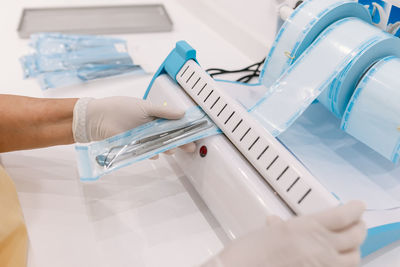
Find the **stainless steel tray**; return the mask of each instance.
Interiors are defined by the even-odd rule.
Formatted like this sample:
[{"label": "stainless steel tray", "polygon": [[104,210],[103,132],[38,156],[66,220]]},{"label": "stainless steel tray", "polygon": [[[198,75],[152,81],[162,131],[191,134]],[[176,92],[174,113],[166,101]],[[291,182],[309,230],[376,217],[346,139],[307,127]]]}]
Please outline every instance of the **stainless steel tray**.
[{"label": "stainless steel tray", "polygon": [[117,34],[172,31],[173,24],[164,6],[160,4],[152,4],[150,5],[133,5],[111,6],[76,7],[54,8],[35,8],[24,9],[21,18],[18,29],[19,34],[21,38],[28,38],[32,33],[43,32],[57,32],[75,34]]}]

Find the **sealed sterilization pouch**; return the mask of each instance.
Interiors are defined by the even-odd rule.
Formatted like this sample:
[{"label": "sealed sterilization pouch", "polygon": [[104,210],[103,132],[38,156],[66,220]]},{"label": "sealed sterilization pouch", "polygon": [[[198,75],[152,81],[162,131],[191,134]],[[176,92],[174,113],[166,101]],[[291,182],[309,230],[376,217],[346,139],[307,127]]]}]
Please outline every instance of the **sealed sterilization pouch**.
[{"label": "sealed sterilization pouch", "polygon": [[120,168],[142,160],[150,158],[160,153],[197,140],[220,133],[220,131],[204,112],[198,107],[194,107],[186,111],[184,118],[177,120],[172,120],[158,119],[142,125],[131,130],[105,140],[84,145],[77,145],[76,149],[78,156],[78,167],[81,180],[96,180],[103,175]]},{"label": "sealed sterilization pouch", "polygon": [[50,54],[65,53],[84,49],[100,47],[114,45],[117,47],[125,47],[126,41],[121,39],[113,38],[109,38],[101,36],[91,35],[77,35],[54,33],[40,33],[31,35],[30,40],[30,46],[34,49],[41,55]]},{"label": "sealed sterilization pouch", "polygon": [[144,74],[143,70],[140,66],[131,64],[126,65],[112,64],[113,65],[88,66],[84,66],[80,68],[71,70],[60,71],[52,72],[48,72],[42,73],[37,76],[37,79],[42,90],[46,90],[51,88],[55,88],[69,86],[78,84],[94,80],[116,76],[131,74],[135,73],[139,75]]},{"label": "sealed sterilization pouch", "polygon": [[104,65],[133,65],[133,62],[128,53],[119,51],[112,45],[107,46],[92,48],[86,48],[81,50],[54,54],[32,54],[21,58],[21,63],[23,67],[25,78],[34,77],[42,73],[72,70],[88,67],[94,67]]},{"label": "sealed sterilization pouch", "polygon": [[37,70],[36,63],[36,55],[34,54],[30,54],[32,55],[27,55],[20,58],[19,61],[21,65],[24,79],[35,77],[39,74],[39,71]]},{"label": "sealed sterilization pouch", "polygon": [[129,55],[125,40],[104,37],[100,36],[80,35],[70,35],[55,33],[44,33],[32,35],[30,45],[35,51],[31,54],[24,56],[19,60],[23,69],[24,78],[37,78],[40,85],[43,90],[60,87],[68,86],[108,77],[129,74],[143,74],[144,72],[142,68],[133,62],[132,57]]}]

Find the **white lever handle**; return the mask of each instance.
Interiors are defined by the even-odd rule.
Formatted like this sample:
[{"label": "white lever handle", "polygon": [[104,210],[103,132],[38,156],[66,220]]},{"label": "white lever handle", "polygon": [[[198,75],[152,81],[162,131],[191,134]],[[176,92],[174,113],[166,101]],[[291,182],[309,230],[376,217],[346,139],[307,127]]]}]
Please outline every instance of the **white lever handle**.
[{"label": "white lever handle", "polygon": [[224,133],[236,147],[257,170],[278,194],[296,214],[306,214],[318,211],[334,206],[338,204],[338,200],[319,183],[297,159],[277,140],[264,128],[236,101],[227,95],[221,90],[213,79],[193,60],[188,60],[177,74],[176,79],[181,86],[192,98],[207,114]]}]

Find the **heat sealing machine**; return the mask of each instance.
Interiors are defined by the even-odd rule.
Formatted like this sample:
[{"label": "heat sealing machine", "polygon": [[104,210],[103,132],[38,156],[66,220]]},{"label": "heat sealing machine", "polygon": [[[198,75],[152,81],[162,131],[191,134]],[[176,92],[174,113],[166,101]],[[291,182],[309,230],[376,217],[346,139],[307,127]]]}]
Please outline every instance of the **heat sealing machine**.
[{"label": "heat sealing machine", "polygon": [[158,103],[188,108],[198,105],[224,133],[197,141],[198,151],[192,155],[177,151],[172,160],[186,175],[229,237],[233,239],[264,224],[266,216],[273,214],[286,218],[297,215],[307,214],[335,206],[352,199],[360,199],[368,205],[364,217],[368,227],[368,237],[362,247],[362,255],[366,256],[400,239],[400,166],[398,162],[400,147],[400,116],[399,109],[400,83],[396,80],[400,74],[400,39],[372,25],[371,15],[364,6],[349,0],[309,0],[304,2],[293,11],[285,7],[281,12],[286,20],[279,32],[266,60],[258,84],[245,84],[211,79],[196,58],[196,51],[186,41],[180,41],[166,59],[154,77],[144,97]]}]

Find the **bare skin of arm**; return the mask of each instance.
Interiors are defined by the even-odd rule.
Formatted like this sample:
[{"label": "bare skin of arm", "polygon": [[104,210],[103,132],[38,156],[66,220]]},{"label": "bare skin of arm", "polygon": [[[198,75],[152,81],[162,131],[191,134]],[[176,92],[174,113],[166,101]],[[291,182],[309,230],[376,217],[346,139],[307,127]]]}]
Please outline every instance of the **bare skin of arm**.
[{"label": "bare skin of arm", "polygon": [[70,144],[74,143],[72,129],[73,111],[75,103],[78,99],[71,98],[65,99],[53,99],[35,98],[20,96],[0,94],[0,152],[4,152],[16,150],[30,149],[57,145]]}]

